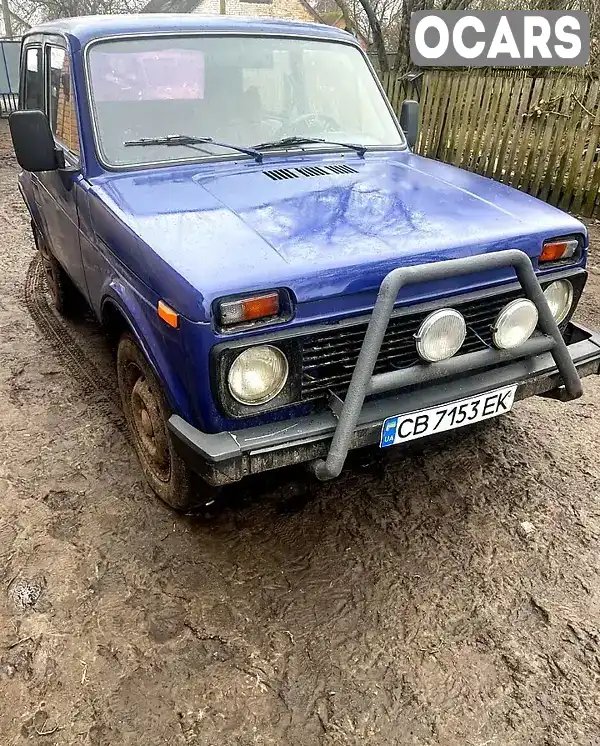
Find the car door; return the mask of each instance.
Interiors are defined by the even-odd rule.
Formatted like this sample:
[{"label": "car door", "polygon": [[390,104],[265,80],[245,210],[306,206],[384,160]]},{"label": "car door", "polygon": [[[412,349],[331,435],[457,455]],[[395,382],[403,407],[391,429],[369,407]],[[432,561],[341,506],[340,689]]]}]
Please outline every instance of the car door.
[{"label": "car door", "polygon": [[34,187],[42,221],[41,228],[52,252],[82,293],[87,297],[87,293],[80,246],[77,201],[81,195],[80,144],[78,119],[69,53],[64,41],[57,37],[45,38],[42,49],[45,87],[45,109],[58,151],[64,159],[65,169],[38,173],[33,175]]}]

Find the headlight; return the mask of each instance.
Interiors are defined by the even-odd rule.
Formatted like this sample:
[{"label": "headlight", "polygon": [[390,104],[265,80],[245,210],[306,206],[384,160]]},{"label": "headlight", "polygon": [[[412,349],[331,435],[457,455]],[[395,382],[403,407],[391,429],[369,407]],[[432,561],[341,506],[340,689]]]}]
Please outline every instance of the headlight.
[{"label": "headlight", "polygon": [[573,300],[573,287],[570,281],[564,279],[553,282],[544,290],[544,294],[556,323],[559,324],[566,318],[571,308]]},{"label": "headlight", "polygon": [[465,340],[466,332],[466,324],[462,315],[454,309],[441,309],[430,314],[422,323],[415,338],[417,350],[420,357],[429,362],[436,362],[450,358],[459,350]]},{"label": "headlight", "polygon": [[259,405],[268,402],[280,393],[287,381],[289,368],[287,359],[281,350],[272,346],[264,345],[246,349],[235,359],[229,370],[228,377],[228,384],[231,395],[239,402],[245,405]]},{"label": "headlight", "polygon": [[538,319],[538,312],[534,303],[527,299],[517,299],[507,304],[500,312],[496,320],[492,333],[493,342],[496,347],[502,349],[511,349],[520,346],[529,339],[536,327]]}]

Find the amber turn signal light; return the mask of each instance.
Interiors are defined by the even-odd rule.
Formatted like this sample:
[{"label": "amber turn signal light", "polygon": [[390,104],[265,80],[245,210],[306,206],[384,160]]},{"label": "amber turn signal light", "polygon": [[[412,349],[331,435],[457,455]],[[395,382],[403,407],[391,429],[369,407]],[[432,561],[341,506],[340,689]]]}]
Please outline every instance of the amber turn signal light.
[{"label": "amber turn signal light", "polygon": [[578,243],[577,239],[567,239],[569,240],[552,241],[544,244],[540,258],[540,262],[555,261],[572,257],[575,253],[578,247]]},{"label": "amber turn signal light", "polygon": [[262,319],[267,319],[278,315],[280,306],[279,301],[279,294],[275,292],[265,294],[237,300],[222,302],[219,307],[221,323],[226,326]]},{"label": "amber turn signal light", "polygon": [[174,328],[178,328],[179,324],[179,317],[176,311],[164,302],[165,301],[159,300],[157,307],[157,312],[159,317],[168,325]]}]

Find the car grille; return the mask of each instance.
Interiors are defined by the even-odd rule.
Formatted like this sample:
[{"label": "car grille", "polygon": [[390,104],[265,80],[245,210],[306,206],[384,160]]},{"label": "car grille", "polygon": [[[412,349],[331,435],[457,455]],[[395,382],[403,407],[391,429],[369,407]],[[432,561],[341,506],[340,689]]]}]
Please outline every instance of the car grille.
[{"label": "car grille", "polygon": [[[325,398],[331,391],[340,396],[346,392],[362,345],[368,324],[368,320],[354,325],[336,327],[300,338],[303,360],[302,401],[313,401]],[[409,367],[422,362],[417,354],[414,339],[420,325],[430,311],[393,317],[389,323],[375,368],[375,373],[382,373]],[[491,346],[491,327],[501,308],[509,301],[524,295],[520,289],[467,302],[448,302],[447,306],[459,309],[467,322],[467,337],[458,355],[485,349]]]}]

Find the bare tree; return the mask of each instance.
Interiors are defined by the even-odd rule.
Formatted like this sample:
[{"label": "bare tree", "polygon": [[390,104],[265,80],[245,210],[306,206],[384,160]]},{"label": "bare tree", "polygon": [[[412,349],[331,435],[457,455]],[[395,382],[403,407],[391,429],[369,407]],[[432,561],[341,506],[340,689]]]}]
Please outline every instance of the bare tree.
[{"label": "bare tree", "polygon": [[349,21],[349,26],[359,31],[369,42],[371,49],[376,55],[380,71],[385,72],[392,70],[401,76],[412,69],[410,57],[410,19],[412,13],[421,10],[534,10],[583,10],[589,14],[591,29],[591,50],[588,70],[600,76],[600,0],[339,0],[335,1]]},{"label": "bare tree", "polygon": [[15,31],[20,33],[30,26],[48,20],[85,15],[126,13],[139,11],[146,4],[146,0],[7,0],[13,26]]},{"label": "bare tree", "polygon": [[389,68],[385,41],[380,21],[371,3],[371,0],[359,0],[368,20],[371,33],[371,37],[377,54],[379,66],[381,72],[388,72]]}]

